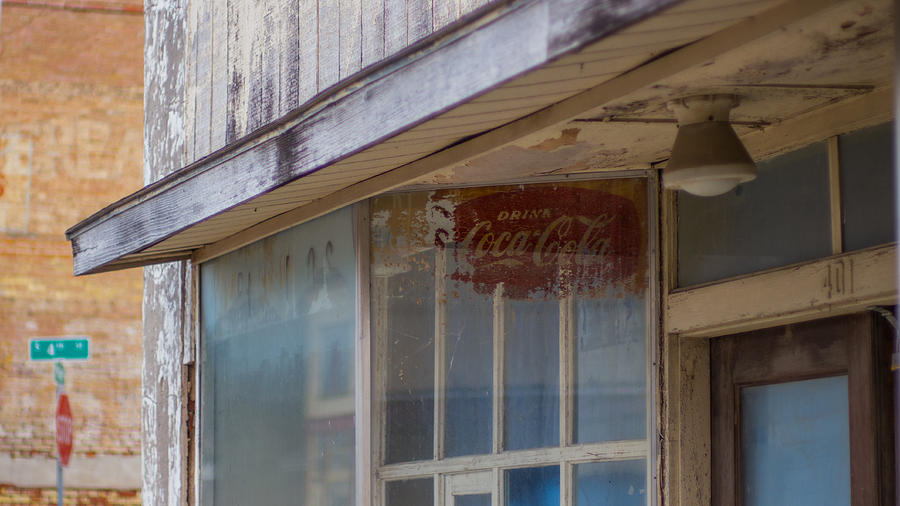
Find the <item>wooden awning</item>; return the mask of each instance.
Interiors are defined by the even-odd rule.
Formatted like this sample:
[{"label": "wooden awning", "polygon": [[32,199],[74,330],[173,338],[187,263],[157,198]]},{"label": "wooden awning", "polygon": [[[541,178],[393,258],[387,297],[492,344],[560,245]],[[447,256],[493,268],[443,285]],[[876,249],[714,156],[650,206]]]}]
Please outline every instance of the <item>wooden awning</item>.
[{"label": "wooden awning", "polygon": [[[409,50],[360,73],[284,117],[95,213],[66,232],[73,249],[75,275],[79,275],[192,257],[200,262],[327,212],[405,184],[431,172],[491,151],[532,132],[566,121],[681,70],[685,64],[700,64],[727,50],[778,29],[781,24],[807,15],[832,2],[813,0],[776,1],[718,0],[638,0],[615,2],[588,0],[519,0],[483,10],[444,29]],[[659,61],[660,55],[680,54],[679,58]],[[726,39],[707,40],[731,29]]]}]

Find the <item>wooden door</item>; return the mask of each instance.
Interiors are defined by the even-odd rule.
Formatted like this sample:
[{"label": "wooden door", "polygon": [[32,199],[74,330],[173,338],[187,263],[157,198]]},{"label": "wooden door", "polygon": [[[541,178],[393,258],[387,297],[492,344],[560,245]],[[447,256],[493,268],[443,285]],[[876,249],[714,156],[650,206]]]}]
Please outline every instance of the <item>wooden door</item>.
[{"label": "wooden door", "polygon": [[888,505],[892,499],[892,412],[888,355],[890,336],[883,324],[866,313],[751,332],[717,339],[711,343],[712,487],[713,504],[723,505],[790,504],[796,506],[807,504]]}]

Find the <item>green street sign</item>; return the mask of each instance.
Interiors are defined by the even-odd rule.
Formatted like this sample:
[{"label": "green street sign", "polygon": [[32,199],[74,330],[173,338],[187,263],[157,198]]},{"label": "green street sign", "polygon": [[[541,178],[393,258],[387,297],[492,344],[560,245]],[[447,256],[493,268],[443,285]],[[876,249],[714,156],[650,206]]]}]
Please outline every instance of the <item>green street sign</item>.
[{"label": "green street sign", "polygon": [[77,360],[89,360],[89,339],[86,337],[68,337],[66,338],[43,338],[31,339],[29,343],[29,357],[31,361]]}]

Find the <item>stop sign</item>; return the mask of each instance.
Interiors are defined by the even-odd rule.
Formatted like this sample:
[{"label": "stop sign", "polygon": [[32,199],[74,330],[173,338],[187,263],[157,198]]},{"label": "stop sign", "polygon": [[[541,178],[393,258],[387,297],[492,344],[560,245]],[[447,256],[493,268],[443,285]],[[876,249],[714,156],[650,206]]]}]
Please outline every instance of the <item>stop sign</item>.
[{"label": "stop sign", "polygon": [[63,466],[67,466],[69,461],[73,445],[74,430],[71,410],[68,398],[66,394],[60,394],[56,414],[56,439],[60,460]]}]

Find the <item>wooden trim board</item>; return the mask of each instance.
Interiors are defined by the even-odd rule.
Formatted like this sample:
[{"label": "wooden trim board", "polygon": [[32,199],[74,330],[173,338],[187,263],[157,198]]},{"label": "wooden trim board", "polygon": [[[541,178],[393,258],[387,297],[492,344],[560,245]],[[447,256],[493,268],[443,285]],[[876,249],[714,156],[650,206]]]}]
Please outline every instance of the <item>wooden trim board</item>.
[{"label": "wooden trim board", "polygon": [[711,337],[858,311],[876,305],[895,304],[897,300],[897,243],[793,265],[670,293],[665,303],[665,333],[696,337]]}]

